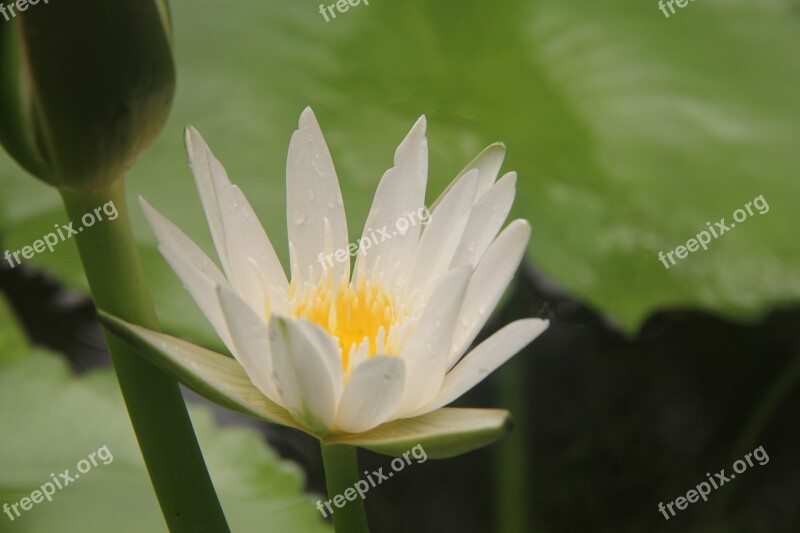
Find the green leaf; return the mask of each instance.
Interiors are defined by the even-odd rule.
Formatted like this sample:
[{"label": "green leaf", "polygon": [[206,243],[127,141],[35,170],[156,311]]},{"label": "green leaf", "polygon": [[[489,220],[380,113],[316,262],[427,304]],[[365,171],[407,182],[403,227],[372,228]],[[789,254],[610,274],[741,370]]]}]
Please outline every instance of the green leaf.
[{"label": "green leaf", "polygon": [[[453,4],[415,0],[360,5],[326,23],[313,4],[240,1],[235,12],[221,12],[212,0],[176,0],[171,4],[179,85],[173,114],[163,134],[130,173],[129,189],[144,196],[214,255],[181,145],[181,131],[187,122],[197,126],[253,204],[286,266],[284,173],[288,143],[304,105],[312,105],[326,135],[342,185],[352,239],[359,235],[380,176],[390,165],[394,149],[420,113],[428,115],[431,157],[428,199],[431,203],[465,164],[491,142],[504,141],[509,151],[503,170],[518,170],[518,196],[512,216],[528,218],[533,228],[529,257],[535,266],[568,291],[607,313],[630,331],[655,310],[669,306],[706,308],[736,318],[754,318],[771,308],[800,298],[800,251],[789,228],[800,227],[800,212],[794,206],[800,196],[800,152],[794,148],[800,135],[800,23],[789,2],[691,3],[667,20],[655,5],[633,0],[599,0],[571,3],[555,0],[512,0],[498,4],[474,0]],[[47,196],[11,165],[0,163],[0,219],[12,250],[31,243],[64,219],[54,196]],[[154,239],[137,212],[137,231],[159,312],[167,331],[221,345],[154,247]],[[681,244],[761,194],[771,206],[767,215],[756,215],[667,271],[656,256]],[[31,261],[81,285],[77,260],[66,244]]]},{"label": "green leaf", "polygon": [[[82,377],[74,377],[62,359],[40,350],[26,350],[27,357],[12,363],[8,359],[8,351],[17,350],[19,345],[0,342],[0,423],[0,503],[14,504],[69,468],[74,476],[78,462],[105,445],[113,458],[107,465],[99,459],[97,465],[52,496],[52,502],[42,501],[13,521],[0,512],[0,531],[30,533],[46,531],[64,531],[132,533],[166,531],[165,527],[121,399],[113,374],[110,370],[93,371]],[[189,410],[212,477],[233,531],[273,531],[306,533],[330,531],[318,514],[311,497],[303,494],[304,479],[296,466],[279,458],[263,441],[259,434],[248,428],[218,428],[206,407],[194,407]],[[12,321],[0,320],[0,340],[21,336]]]},{"label": "green leaf", "polygon": [[342,434],[325,438],[325,444],[340,444],[362,447],[380,453],[392,456],[399,456],[419,443],[430,458],[445,458],[463,454],[495,442],[505,435],[511,429],[511,418],[507,410],[494,409],[443,408],[416,418],[398,420],[384,424],[370,431],[359,434]]}]

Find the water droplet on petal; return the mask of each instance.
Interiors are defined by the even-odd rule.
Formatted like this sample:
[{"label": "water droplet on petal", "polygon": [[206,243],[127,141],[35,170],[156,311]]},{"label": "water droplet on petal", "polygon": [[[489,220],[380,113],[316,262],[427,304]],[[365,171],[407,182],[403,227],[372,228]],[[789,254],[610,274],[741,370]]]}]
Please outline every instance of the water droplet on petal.
[{"label": "water droplet on petal", "polygon": [[300,209],[295,209],[293,213],[293,219],[294,223],[299,225],[303,223],[306,219],[306,214],[304,210]]}]

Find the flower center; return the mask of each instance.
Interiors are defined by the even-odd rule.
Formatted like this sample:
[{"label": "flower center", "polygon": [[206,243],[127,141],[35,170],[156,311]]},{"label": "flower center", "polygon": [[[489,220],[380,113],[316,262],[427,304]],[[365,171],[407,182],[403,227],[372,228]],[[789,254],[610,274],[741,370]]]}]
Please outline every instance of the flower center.
[{"label": "flower center", "polygon": [[356,285],[344,281],[335,289],[331,283],[323,282],[316,286],[306,287],[302,294],[289,299],[293,300],[292,313],[295,317],[304,318],[321,326],[338,341],[341,352],[342,368],[348,373],[351,360],[362,352],[371,357],[377,354],[392,355],[399,353],[396,340],[391,329],[405,313],[388,292],[378,284],[367,281],[363,278]]}]

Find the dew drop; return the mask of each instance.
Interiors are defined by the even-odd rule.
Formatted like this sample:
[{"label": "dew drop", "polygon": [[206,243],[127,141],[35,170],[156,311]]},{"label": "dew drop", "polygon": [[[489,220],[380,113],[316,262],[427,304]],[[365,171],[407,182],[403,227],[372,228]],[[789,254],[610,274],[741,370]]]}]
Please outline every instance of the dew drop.
[{"label": "dew drop", "polygon": [[302,209],[295,209],[293,213],[293,219],[294,223],[299,225],[303,223],[306,219],[306,214],[304,210]]}]

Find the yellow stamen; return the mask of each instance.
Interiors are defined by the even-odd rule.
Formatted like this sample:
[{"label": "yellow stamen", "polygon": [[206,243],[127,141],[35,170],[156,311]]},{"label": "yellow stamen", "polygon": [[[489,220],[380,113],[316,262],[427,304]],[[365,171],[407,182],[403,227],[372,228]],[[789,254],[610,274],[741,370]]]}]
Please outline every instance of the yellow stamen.
[{"label": "yellow stamen", "polygon": [[374,356],[380,349],[382,354],[392,355],[397,353],[396,348],[389,345],[389,332],[401,314],[394,304],[392,296],[378,284],[366,281],[363,277],[356,284],[342,283],[334,290],[331,283],[324,281],[315,287],[307,288],[301,296],[297,290],[290,291],[291,296],[295,296],[292,311],[293,316],[306,319],[321,326],[338,339],[341,352],[342,368],[347,373],[349,365],[349,355],[353,345],[360,346],[367,338],[369,356]]}]

